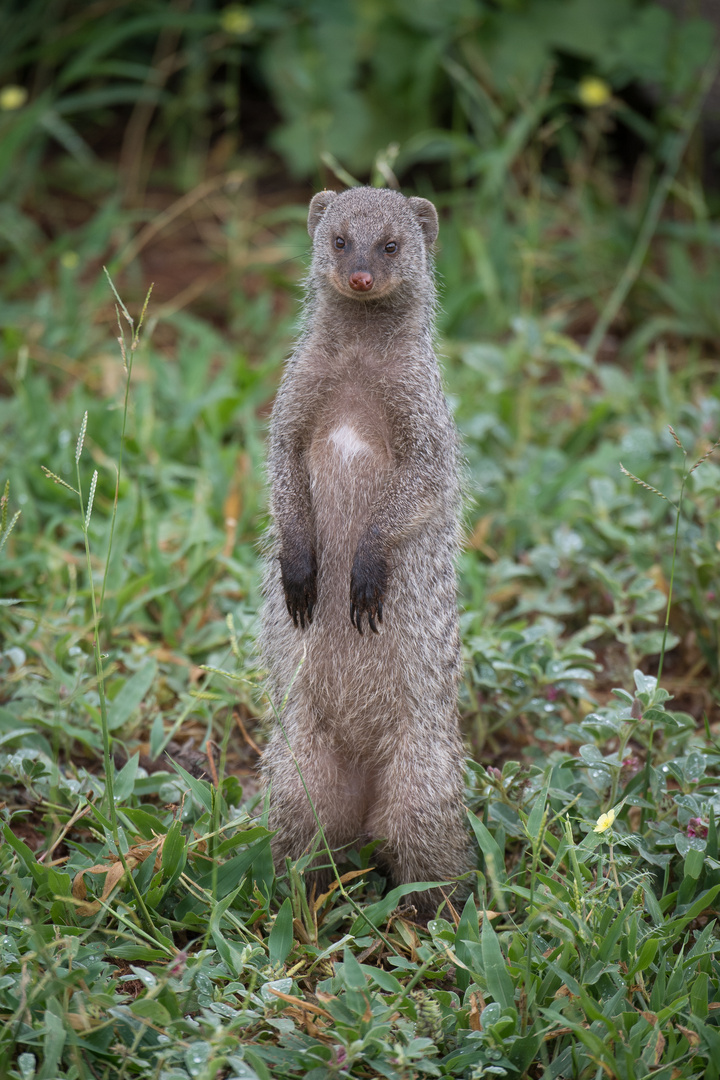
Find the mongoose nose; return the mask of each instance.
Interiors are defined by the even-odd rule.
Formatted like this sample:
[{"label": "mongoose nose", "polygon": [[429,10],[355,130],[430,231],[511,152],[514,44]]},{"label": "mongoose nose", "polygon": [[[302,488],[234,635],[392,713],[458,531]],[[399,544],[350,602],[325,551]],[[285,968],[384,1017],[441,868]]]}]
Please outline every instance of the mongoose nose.
[{"label": "mongoose nose", "polygon": [[372,275],[366,272],[357,271],[352,274],[349,279],[350,286],[353,290],[361,292],[366,292],[372,289],[373,285],[373,279]]}]

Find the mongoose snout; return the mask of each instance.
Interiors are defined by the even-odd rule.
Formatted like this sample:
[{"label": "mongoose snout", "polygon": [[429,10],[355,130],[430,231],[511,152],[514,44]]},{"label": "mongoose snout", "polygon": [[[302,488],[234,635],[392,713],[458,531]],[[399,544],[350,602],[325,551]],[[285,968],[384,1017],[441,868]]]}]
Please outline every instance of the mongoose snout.
[{"label": "mongoose snout", "polygon": [[366,292],[372,289],[373,285],[373,277],[368,273],[357,271],[350,275],[349,281],[350,287],[355,290],[361,292]]},{"label": "mongoose snout", "polygon": [[[307,226],[313,243],[301,337],[288,363],[273,407],[269,453],[272,522],[264,586],[262,646],[282,724],[274,727],[264,759],[269,782],[273,854],[278,869],[312,849],[319,821],[330,848],[342,848],[368,836],[380,840],[375,855],[396,883],[449,880],[468,868],[468,843],[462,815],[462,752],[457,709],[460,651],[454,562],[458,547],[459,481],[457,435],[443,395],[433,344],[434,290],[431,253],[438,229],[436,208],[426,199],[405,197],[397,191],[356,188],[340,193],[322,191],[311,200]],[[439,887],[411,895],[420,913],[433,914],[444,895]],[[322,845],[311,867],[318,888],[328,880]]]}]

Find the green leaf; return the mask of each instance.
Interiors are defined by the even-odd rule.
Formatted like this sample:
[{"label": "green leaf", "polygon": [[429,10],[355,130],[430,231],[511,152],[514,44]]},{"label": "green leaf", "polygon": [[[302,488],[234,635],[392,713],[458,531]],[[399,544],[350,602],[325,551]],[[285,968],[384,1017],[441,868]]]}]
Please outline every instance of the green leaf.
[{"label": "green leaf", "polygon": [[717,828],[713,803],[709,804],[709,819],[706,851],[708,855],[714,859],[718,859],[718,843]]},{"label": "green leaf", "polygon": [[365,964],[361,964],[361,969],[365,973],[366,977],[376,984],[379,988],[387,993],[398,994],[402,994],[403,990],[403,985],[394,975],[380,968]]},{"label": "green leaf", "polygon": [[471,893],[465,902],[455,936],[456,943],[462,940],[469,940],[480,941],[479,919],[474,897]]},{"label": "green leaf", "polygon": [[505,868],[504,855],[495,839],[486,827],[475,814],[468,810],[467,814],[485,860],[486,869],[492,885],[494,894],[503,911],[505,907],[503,891],[507,883],[507,874]]},{"label": "green leaf", "polygon": [[108,956],[116,957],[130,961],[134,960],[148,962],[158,961],[166,963],[168,959],[167,952],[144,945],[130,943],[126,942],[118,945],[105,946]]},{"label": "green leaf", "polygon": [[159,710],[155,716],[151,726],[149,742],[150,750],[150,757],[154,760],[160,752],[163,746],[165,735],[163,717],[163,713]]},{"label": "green leaf", "polygon": [[700,972],[695,979],[690,989],[690,1007],[693,1014],[701,1019],[705,1019],[708,1015],[709,976],[704,972]]},{"label": "green leaf", "polygon": [[684,923],[686,923],[696,918],[711,906],[720,891],[720,884],[717,884],[701,893],[694,902],[685,911],[679,912]]},{"label": "green leaf", "polygon": [[507,964],[502,954],[497,936],[493,928],[487,911],[485,910],[483,920],[481,934],[481,946],[485,977],[488,989],[498,1003],[504,1008],[514,1008],[515,1002],[514,986],[507,969]]},{"label": "green leaf", "polygon": [[547,782],[537,796],[534,803],[526,825],[526,832],[534,848],[540,841],[540,830],[547,800],[550,783],[549,777]]},{"label": "green leaf", "polygon": [[213,796],[211,785],[206,781],[196,779],[181,766],[168,756],[168,759],[176,772],[185,782],[193,797],[210,813],[212,814]]},{"label": "green leaf", "polygon": [[613,951],[623,931],[629,915],[628,909],[622,909],[615,918],[611,926],[604,935],[602,942],[598,951],[598,955],[601,960],[608,961],[613,955]]},{"label": "green leaf", "polygon": [[132,795],[133,791],[139,763],[139,752],[129,759],[120,771],[116,773],[113,788],[113,794],[116,803],[125,801]]},{"label": "green leaf", "polygon": [[[269,839],[267,835],[254,843],[245,851],[221,864],[217,871],[217,897],[222,898],[237,888],[244,878],[247,872],[253,867],[255,863],[260,861],[269,847]],[[213,882],[213,870],[209,870],[198,879],[199,886],[207,889],[211,887]]]},{"label": "green leaf", "polygon": [[646,970],[654,960],[660,944],[660,938],[653,936],[646,938],[641,947],[636,964],[629,970],[628,975],[631,976],[638,972],[642,972]]},{"label": "green leaf", "polygon": [[130,1010],[134,1015],[148,1020],[152,1023],[164,1029],[171,1022],[172,1018],[167,1009],[157,1001],[145,997],[134,1000],[130,1006]]},{"label": "green leaf", "polygon": [[243,1058],[255,1072],[259,1080],[273,1080],[273,1076],[261,1058],[257,1053],[246,1046],[244,1049]]},{"label": "green leaf", "polygon": [[293,919],[292,904],[289,896],[283,903],[273,925],[268,938],[269,959],[271,964],[283,964],[293,948]]},{"label": "green leaf", "polygon": [[146,810],[140,808],[120,807],[117,812],[128,829],[137,831],[145,840],[151,840],[154,834],[162,835],[168,831],[166,826],[160,818]]},{"label": "green leaf", "polygon": [[683,866],[685,877],[697,880],[702,872],[705,858],[704,852],[698,850],[690,849],[685,857]]},{"label": "green leaf", "polygon": [[397,886],[388,892],[383,899],[365,908],[362,914],[356,918],[351,927],[350,932],[354,937],[371,930],[375,932],[387,919],[398,906],[400,900],[410,893],[426,891],[439,885],[452,885],[452,882],[420,882],[418,883],[408,883]]},{"label": "green leaf", "polygon": [[706,769],[706,755],[695,750],[686,756],[682,762],[683,773],[685,780],[689,783],[696,783],[704,776]]},{"label": "green leaf", "polygon": [[38,863],[30,847],[17,837],[16,837],[8,824],[3,827],[3,832],[6,841],[13,849],[19,857],[25,868],[33,878],[36,884],[39,885],[45,881],[47,876],[45,867]]},{"label": "green leaf", "polygon": [[155,659],[150,659],[124,684],[111,703],[108,710],[108,729],[113,731],[120,727],[128,720],[144,699],[155,678],[157,670],[157,665]]},{"label": "green leaf", "polygon": [[633,672],[637,692],[647,694],[651,697],[654,693],[657,685],[657,679],[651,675],[646,675],[641,671],[637,669]]},{"label": "green leaf", "polygon": [[41,1069],[37,1074],[37,1080],[54,1080],[59,1073],[58,1066],[61,1060],[64,1047],[67,1036],[67,1030],[60,1016],[54,1011],[53,1006],[58,1007],[54,999],[45,1010],[44,1015],[45,1036],[43,1042],[43,1060]]},{"label": "green leaf", "polygon": [[348,947],[346,946],[343,954],[342,977],[346,987],[352,990],[364,990],[367,985],[366,977],[359,962],[356,959]]},{"label": "green leaf", "polygon": [[167,887],[171,886],[178,879],[185,868],[188,852],[187,842],[182,833],[181,821],[176,820],[166,835],[162,851],[162,865]]}]

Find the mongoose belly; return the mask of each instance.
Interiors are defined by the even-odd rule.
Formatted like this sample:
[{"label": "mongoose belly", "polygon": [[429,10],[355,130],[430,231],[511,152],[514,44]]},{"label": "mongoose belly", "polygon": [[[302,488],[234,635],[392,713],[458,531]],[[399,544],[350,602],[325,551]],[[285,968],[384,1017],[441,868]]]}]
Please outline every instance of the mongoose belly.
[{"label": "mongoose belly", "polygon": [[[307,635],[307,688],[317,706],[322,721],[332,727],[343,725],[352,742],[353,728],[347,729],[346,721],[386,724],[390,717],[381,702],[396,695],[395,647],[392,625],[387,620],[378,635],[359,635],[349,621],[349,583],[352,560],[360,537],[370,518],[372,507],[393,468],[392,454],[381,427],[369,425],[365,416],[345,412],[341,419],[320,426],[308,452],[307,460],[316,537],[318,569],[318,610]],[[392,606],[393,596],[388,596],[385,603]]]}]

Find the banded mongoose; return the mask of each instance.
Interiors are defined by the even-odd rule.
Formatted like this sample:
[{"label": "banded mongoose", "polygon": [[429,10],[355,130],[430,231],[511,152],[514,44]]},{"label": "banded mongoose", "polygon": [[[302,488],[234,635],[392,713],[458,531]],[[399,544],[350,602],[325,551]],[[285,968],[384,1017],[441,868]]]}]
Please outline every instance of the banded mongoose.
[{"label": "banded mongoose", "polygon": [[[261,644],[277,706],[287,697],[281,719],[331,848],[382,837],[375,855],[395,882],[447,881],[468,869],[467,840],[462,811],[462,752],[457,709],[460,654],[454,561],[457,549],[459,492],[457,436],[442,391],[433,342],[435,295],[432,254],[439,223],[433,203],[390,190],[356,188],[340,193],[321,191],[310,202],[308,228],[313,244],[302,333],[285,371],[272,413],[269,456],[271,526]],[[265,754],[275,863],[282,870],[286,856],[298,858],[318,833],[314,815],[281,729],[276,723]],[[419,913],[433,914],[443,896],[438,888],[410,896]]]}]

